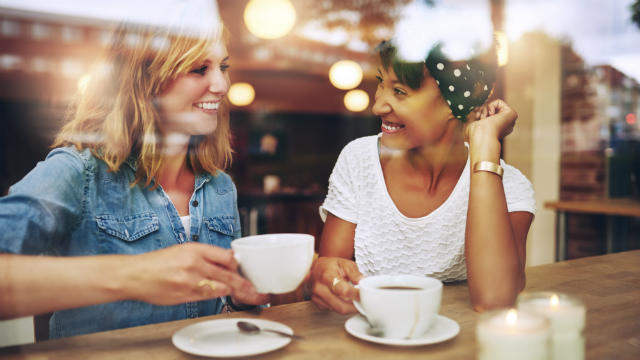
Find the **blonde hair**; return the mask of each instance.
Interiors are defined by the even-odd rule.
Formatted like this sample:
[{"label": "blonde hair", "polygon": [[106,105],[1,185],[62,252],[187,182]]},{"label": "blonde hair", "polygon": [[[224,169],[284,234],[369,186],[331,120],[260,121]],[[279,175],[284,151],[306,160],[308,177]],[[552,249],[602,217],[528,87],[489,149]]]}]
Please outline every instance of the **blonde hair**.
[{"label": "blonde hair", "polygon": [[[157,125],[159,114],[154,99],[168,83],[180,75],[188,73],[194,65],[204,60],[213,44],[222,42],[226,45],[228,37],[223,27],[216,31],[210,31],[200,36],[192,36],[176,33],[174,29],[151,28],[147,26],[128,24],[123,24],[114,31],[111,43],[100,61],[96,63],[85,88],[79,91],[69,113],[69,121],[59,132],[51,147],[74,145],[79,150],[89,148],[94,155],[106,163],[110,171],[117,171],[130,155],[137,160],[137,170],[133,185],[143,182],[147,187],[160,170],[162,163]],[[232,160],[231,137],[229,122],[229,107],[225,96],[218,109],[216,130],[210,135],[192,136],[186,161],[195,173],[208,172],[215,175],[218,170],[227,168]]]}]

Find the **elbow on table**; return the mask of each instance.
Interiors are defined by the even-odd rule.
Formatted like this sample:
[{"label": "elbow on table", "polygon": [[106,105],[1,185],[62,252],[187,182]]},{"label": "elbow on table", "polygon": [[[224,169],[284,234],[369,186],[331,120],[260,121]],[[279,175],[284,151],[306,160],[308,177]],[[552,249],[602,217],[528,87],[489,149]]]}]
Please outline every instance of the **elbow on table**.
[{"label": "elbow on table", "polygon": [[482,312],[488,310],[500,308],[510,307],[514,306],[517,296],[525,288],[525,279],[523,275],[519,282],[507,288],[491,288],[473,291],[470,287],[469,291],[472,308],[477,312]]},{"label": "elbow on table", "polygon": [[515,300],[515,296],[475,296],[471,298],[471,304],[474,311],[479,312],[483,312],[489,310],[500,308],[513,307]]}]

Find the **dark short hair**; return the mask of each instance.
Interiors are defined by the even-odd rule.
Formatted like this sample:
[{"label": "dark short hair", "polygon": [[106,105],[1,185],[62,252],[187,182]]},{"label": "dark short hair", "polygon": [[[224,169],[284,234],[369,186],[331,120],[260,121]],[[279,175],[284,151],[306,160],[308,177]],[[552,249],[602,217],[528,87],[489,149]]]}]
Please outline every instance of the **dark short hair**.
[{"label": "dark short hair", "polygon": [[408,62],[399,57],[396,45],[392,41],[388,40],[381,43],[375,48],[386,71],[391,67],[400,82],[415,90],[421,86],[425,78],[425,68],[436,81],[441,93],[449,105],[454,116],[462,121],[466,121],[466,116],[477,107],[482,105],[491,94],[496,77],[497,61],[495,47],[491,47],[488,51],[467,60],[455,61],[449,60],[443,51],[443,46],[439,43],[432,47],[423,62]]},{"label": "dark short hair", "polygon": [[396,46],[390,41],[382,41],[376,48],[383,66],[386,71],[391,67],[400,82],[410,87],[411,89],[416,90],[421,86],[425,76],[424,72],[425,62],[407,62],[403,60],[398,56]]}]

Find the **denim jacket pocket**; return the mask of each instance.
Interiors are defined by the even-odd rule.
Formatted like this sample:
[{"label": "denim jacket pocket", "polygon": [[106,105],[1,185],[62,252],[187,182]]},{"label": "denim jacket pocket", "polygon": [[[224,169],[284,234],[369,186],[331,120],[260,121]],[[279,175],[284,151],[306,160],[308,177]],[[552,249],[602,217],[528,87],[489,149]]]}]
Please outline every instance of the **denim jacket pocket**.
[{"label": "denim jacket pocket", "polygon": [[148,212],[139,214],[121,217],[117,217],[112,215],[100,215],[96,216],[96,221],[99,228],[106,233],[128,242],[133,242],[155,231],[159,230],[159,221],[156,215],[151,212]]},{"label": "denim jacket pocket", "polygon": [[207,226],[210,243],[214,245],[226,248],[230,248],[230,243],[233,238],[234,230],[234,226],[235,220],[233,216],[218,216],[220,217],[206,218],[204,221],[205,225]]}]

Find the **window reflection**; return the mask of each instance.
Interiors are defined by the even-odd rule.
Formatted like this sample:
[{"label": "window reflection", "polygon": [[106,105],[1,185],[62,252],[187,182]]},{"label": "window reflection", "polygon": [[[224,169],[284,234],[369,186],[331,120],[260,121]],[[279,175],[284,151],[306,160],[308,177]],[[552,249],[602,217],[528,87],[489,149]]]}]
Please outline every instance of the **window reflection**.
[{"label": "window reflection", "polygon": [[[482,1],[460,1],[484,7],[482,21],[504,34],[508,58],[500,73],[495,95],[505,98],[520,114],[516,131],[505,140],[504,157],[523,171],[534,184],[538,211],[529,240],[529,265],[555,261],[556,213],[543,205],[553,200],[640,199],[640,49],[640,26],[632,24],[632,0],[599,2],[569,1],[490,0]],[[218,6],[231,34],[231,82],[247,82],[256,90],[254,102],[233,108],[231,116],[236,152],[231,172],[238,186],[241,211],[246,214],[244,227],[254,232],[306,232],[319,235],[322,226],[316,210],[326,191],[329,175],[341,148],[352,139],[379,132],[379,122],[368,109],[350,111],[343,105],[346,92],[332,86],[327,75],[331,65],[346,58],[361,65],[364,79],[358,88],[373,100],[376,86],[375,75],[376,64],[369,55],[373,46],[392,35],[409,0],[365,1],[324,0],[290,0],[296,11],[296,23],[285,37],[267,41],[251,35],[241,20],[246,1],[220,1]],[[84,3],[76,9],[33,8],[38,2],[5,1],[0,16],[0,191],[2,195],[46,154],[54,134],[60,127],[74,94],[83,89],[86,71],[107,43],[114,22],[113,13],[102,19],[96,13],[78,14],[82,9],[91,12],[91,6]],[[640,221],[632,217],[616,218],[611,225],[605,215],[570,215],[567,223],[568,257],[581,257],[608,251],[604,239],[611,230],[618,250],[640,247]],[[270,195],[286,193],[298,202],[262,202],[267,191]],[[419,1],[434,5],[434,11],[447,12],[446,1]],[[141,41],[135,35],[127,36],[127,46],[136,47]],[[152,45],[158,50],[166,46],[166,39],[157,38]],[[265,186],[265,180],[278,178],[278,186]],[[122,10],[135,15],[137,11],[122,3]],[[447,29],[446,24],[429,23],[425,25]],[[97,138],[102,134],[78,134],[88,138]],[[101,65],[106,73],[110,66]]]}]

